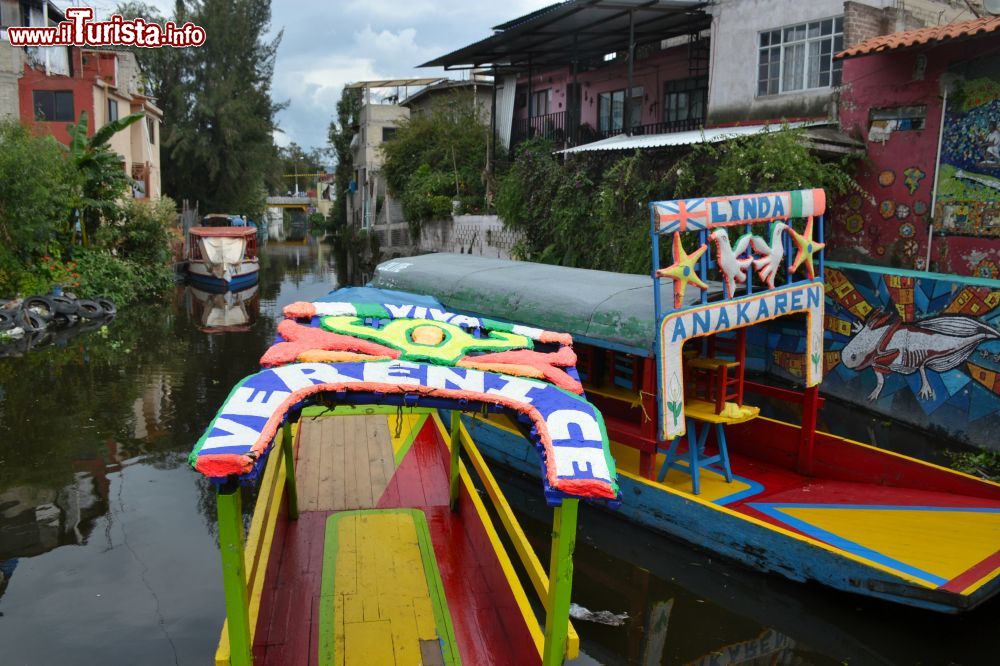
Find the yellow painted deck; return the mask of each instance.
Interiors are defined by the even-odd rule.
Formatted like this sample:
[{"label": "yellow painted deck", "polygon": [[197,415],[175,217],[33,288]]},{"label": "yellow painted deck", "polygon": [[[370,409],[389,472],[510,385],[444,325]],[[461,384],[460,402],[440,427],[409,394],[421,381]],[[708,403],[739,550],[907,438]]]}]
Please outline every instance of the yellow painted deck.
[{"label": "yellow painted deck", "polygon": [[[420,511],[399,510],[354,511],[334,515],[328,519],[324,559],[324,590],[320,604],[332,606],[334,612],[327,617],[332,626],[324,626],[321,631],[333,633],[333,654],[325,654],[321,640],[320,663],[341,666],[365,666],[454,663],[454,636],[447,619],[446,605],[442,599],[440,576],[433,557],[426,555],[430,546],[425,519]],[[332,589],[328,592],[327,582],[333,577]]]}]

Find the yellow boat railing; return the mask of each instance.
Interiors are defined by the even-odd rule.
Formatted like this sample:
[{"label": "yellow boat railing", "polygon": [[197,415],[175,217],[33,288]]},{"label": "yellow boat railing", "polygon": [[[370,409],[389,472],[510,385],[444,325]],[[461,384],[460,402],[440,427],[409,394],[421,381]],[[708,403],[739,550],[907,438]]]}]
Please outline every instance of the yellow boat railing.
[{"label": "yellow boat railing", "polygon": [[[579,637],[568,618],[572,577],[572,555],[575,544],[578,499],[566,498],[554,511],[550,570],[547,574],[475,443],[461,422],[460,412],[453,411],[450,432],[446,431],[441,419],[433,412],[432,417],[451,453],[451,499],[454,507],[458,497],[460,483],[467,488],[470,499],[482,522],[544,666],[552,666],[579,656]],[[281,444],[270,451],[248,533],[244,539],[240,488],[234,484],[219,488],[217,495],[219,534],[225,586],[227,615],[215,656],[216,666],[253,664],[252,649],[260,608],[265,577],[280,509],[286,494],[289,520],[297,518],[294,460],[294,426],[286,423],[280,436]],[[464,452],[483,487],[545,611],[544,631],[540,625],[507,551],[459,453]]]},{"label": "yellow boat railing", "polygon": [[[441,419],[435,420],[452,453],[456,450],[454,444],[456,439],[482,484],[527,576],[546,611],[547,619],[551,612],[552,603],[549,577],[520,525],[509,504],[476,444],[462,422],[458,411],[452,413],[452,433],[445,432]],[[546,637],[538,625],[529,601],[518,578],[506,549],[496,536],[496,531],[478,493],[472,492],[471,497],[487,530],[521,612],[525,619],[540,655],[545,658],[544,652]],[[571,622],[566,621],[564,659],[575,659],[579,654],[579,637]],[[460,463],[460,473],[467,477],[468,471],[465,464]],[[571,539],[575,540],[575,523]],[[470,477],[467,482],[472,487]]]}]

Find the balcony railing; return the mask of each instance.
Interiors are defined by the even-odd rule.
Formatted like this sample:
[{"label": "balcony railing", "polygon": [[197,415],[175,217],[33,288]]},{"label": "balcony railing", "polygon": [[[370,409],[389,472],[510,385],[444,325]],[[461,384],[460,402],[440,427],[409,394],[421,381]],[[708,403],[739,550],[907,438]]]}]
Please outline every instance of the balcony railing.
[{"label": "balcony railing", "polygon": [[[599,131],[587,124],[573,122],[572,114],[565,112],[560,112],[527,118],[514,118],[511,137],[511,147],[529,138],[545,138],[551,140],[561,148],[584,144],[625,133],[624,128]],[[665,121],[631,127],[631,135],[646,135],[696,130],[704,126],[704,118],[692,118],[678,121]]]}]

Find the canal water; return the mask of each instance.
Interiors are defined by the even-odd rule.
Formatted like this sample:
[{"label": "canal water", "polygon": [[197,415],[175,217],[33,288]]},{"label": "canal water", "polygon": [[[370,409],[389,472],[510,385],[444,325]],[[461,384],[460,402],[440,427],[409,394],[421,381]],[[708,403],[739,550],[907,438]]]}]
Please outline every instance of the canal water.
[{"label": "canal water", "polygon": [[[211,660],[224,614],[211,487],[187,466],[186,455],[234,383],[253,370],[270,341],[282,306],[321,297],[337,285],[335,262],[326,248],[314,242],[304,245],[269,244],[263,256],[258,289],[229,300],[182,287],[167,302],[128,308],[103,330],[61,340],[18,357],[0,359],[0,666],[31,664],[206,664]],[[585,608],[629,614],[621,627],[577,621],[584,649],[580,664],[996,664],[995,631],[1000,622],[1000,606],[996,602],[963,617],[951,618],[913,611],[749,571],[622,522],[607,512],[584,508],[577,547],[574,601]],[[546,548],[548,514],[535,482],[505,474],[501,480],[538,550]],[[931,456],[926,437],[856,415],[844,420],[831,411],[829,426],[854,428],[850,436]]]}]

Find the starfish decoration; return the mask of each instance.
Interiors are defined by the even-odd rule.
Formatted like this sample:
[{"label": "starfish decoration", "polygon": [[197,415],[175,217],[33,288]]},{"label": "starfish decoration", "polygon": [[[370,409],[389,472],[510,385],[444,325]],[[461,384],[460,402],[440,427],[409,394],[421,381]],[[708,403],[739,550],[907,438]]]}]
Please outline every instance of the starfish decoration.
[{"label": "starfish decoration", "polygon": [[801,265],[805,264],[810,281],[815,278],[815,270],[813,262],[813,255],[821,250],[825,247],[825,243],[820,243],[813,240],[813,218],[809,216],[803,234],[797,233],[790,225],[787,229],[798,249],[798,251],[791,267],[791,272],[794,273]]},{"label": "starfish decoration", "polygon": [[704,290],[709,286],[701,280],[695,265],[708,248],[707,243],[703,245],[689,255],[684,250],[679,233],[675,231],[673,239],[673,256],[675,264],[657,271],[657,277],[668,277],[673,280],[674,292],[674,309],[680,308],[683,303],[683,298],[688,282]]}]

